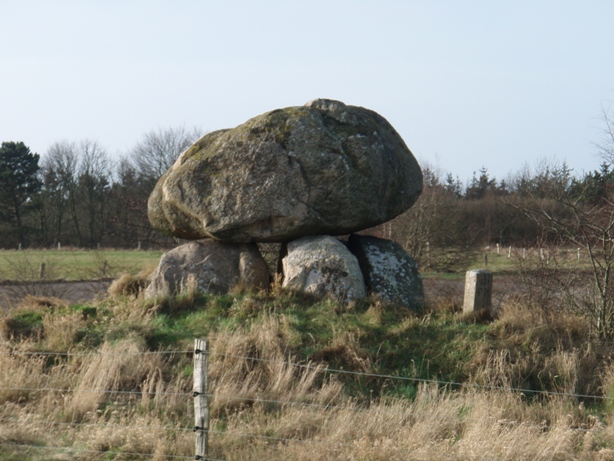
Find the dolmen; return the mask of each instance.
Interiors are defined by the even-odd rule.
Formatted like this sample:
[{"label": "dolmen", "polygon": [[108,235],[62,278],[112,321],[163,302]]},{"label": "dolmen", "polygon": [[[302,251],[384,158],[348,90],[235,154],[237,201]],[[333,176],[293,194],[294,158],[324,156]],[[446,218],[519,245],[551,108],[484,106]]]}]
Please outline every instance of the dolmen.
[{"label": "dolmen", "polygon": [[[372,293],[391,303],[402,304],[413,310],[421,307],[423,295],[422,283],[414,260],[395,242],[355,233],[389,221],[411,207],[422,193],[422,172],[415,158],[390,123],[374,111],[326,99],[318,99],[301,106],[274,110],[253,118],[235,128],[208,133],[183,152],[157,183],[148,201],[148,217],[154,227],[167,234],[192,241],[166,253],[151,277],[145,296],[175,295],[188,285],[201,292],[223,293],[237,285],[266,289],[269,283],[269,270],[258,249],[257,243],[281,243],[284,250],[281,263],[284,287],[318,296],[330,296],[344,303],[359,300]],[[348,236],[345,243],[333,236]]]}]

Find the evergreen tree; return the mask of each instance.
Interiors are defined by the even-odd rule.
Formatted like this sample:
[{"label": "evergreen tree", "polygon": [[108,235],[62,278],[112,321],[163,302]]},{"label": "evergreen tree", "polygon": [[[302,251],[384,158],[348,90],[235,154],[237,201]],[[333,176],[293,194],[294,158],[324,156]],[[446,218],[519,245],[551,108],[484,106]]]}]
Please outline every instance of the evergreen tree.
[{"label": "evergreen tree", "polygon": [[2,142],[0,149],[0,215],[16,226],[16,233],[20,243],[24,237],[23,215],[25,207],[32,202],[33,197],[37,194],[41,186],[38,176],[39,164],[39,155],[31,153],[29,148],[22,142]]}]

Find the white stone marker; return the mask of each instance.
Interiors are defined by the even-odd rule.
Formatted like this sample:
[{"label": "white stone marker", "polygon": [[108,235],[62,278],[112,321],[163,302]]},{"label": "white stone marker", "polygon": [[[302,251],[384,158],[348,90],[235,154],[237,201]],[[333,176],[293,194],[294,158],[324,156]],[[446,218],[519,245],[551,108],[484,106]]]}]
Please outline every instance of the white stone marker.
[{"label": "white stone marker", "polygon": [[492,293],[492,272],[485,270],[471,270],[466,272],[463,312],[470,312],[483,309],[487,309],[491,307]]}]

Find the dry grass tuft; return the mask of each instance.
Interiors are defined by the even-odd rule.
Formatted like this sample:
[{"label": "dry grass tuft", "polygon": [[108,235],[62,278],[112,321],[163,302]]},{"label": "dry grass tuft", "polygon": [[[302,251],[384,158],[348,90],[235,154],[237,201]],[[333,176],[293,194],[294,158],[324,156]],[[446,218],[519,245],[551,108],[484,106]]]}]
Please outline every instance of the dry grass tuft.
[{"label": "dry grass tuft", "polygon": [[291,364],[294,358],[284,353],[285,346],[283,326],[277,318],[266,317],[261,321],[255,322],[248,331],[235,332],[223,330],[212,335],[211,340],[214,346],[212,352],[217,359],[211,362],[210,375],[214,392],[217,396],[212,405],[213,414],[218,415],[239,410],[253,404],[253,399],[272,401],[267,404],[275,408],[280,406],[273,401],[293,401],[324,404],[330,404],[336,400],[341,390],[341,385],[334,379],[323,380],[321,376],[322,364],[309,363],[304,367],[298,367]]},{"label": "dry grass tuft", "polygon": [[163,362],[158,354],[141,355],[144,349],[141,341],[129,338],[113,344],[106,343],[101,347],[100,351],[83,357],[76,374],[76,385],[65,406],[66,410],[65,415],[66,420],[76,422],[83,421],[87,416],[91,417],[101,404],[112,396],[114,391],[128,390],[137,392],[150,377],[161,369]]},{"label": "dry grass tuft", "polygon": [[68,315],[55,315],[51,313],[47,313],[43,315],[42,322],[43,333],[46,349],[52,351],[71,351],[77,344],[78,335],[79,331],[85,328],[85,321],[82,313],[76,312]]},{"label": "dry grass tuft", "polygon": [[473,378],[477,383],[505,388],[525,388],[537,390],[552,390],[558,392],[587,395],[598,393],[603,384],[604,368],[607,364],[609,353],[605,345],[594,344],[585,340],[589,335],[588,325],[583,319],[568,313],[554,313],[532,308],[517,302],[508,302],[503,308],[498,319],[489,326],[489,332],[496,339],[497,349],[486,343],[479,347],[470,365]]},{"label": "dry grass tuft", "polygon": [[67,302],[59,298],[51,296],[42,296],[26,295],[20,302],[18,308],[26,309],[29,308],[33,308],[35,309],[44,307],[52,309],[69,306]]},{"label": "dry grass tuft", "polygon": [[149,268],[142,271],[138,275],[123,274],[118,278],[112,282],[108,289],[108,294],[113,297],[126,296],[139,296],[144,291],[148,284],[148,278],[153,271],[153,268]]},{"label": "dry grass tuft", "polygon": [[337,366],[346,369],[361,372],[370,372],[372,368],[371,360],[368,353],[360,345],[358,338],[353,333],[343,333],[333,339],[330,345],[322,349],[318,352],[312,355],[312,360],[318,362],[333,363]]}]

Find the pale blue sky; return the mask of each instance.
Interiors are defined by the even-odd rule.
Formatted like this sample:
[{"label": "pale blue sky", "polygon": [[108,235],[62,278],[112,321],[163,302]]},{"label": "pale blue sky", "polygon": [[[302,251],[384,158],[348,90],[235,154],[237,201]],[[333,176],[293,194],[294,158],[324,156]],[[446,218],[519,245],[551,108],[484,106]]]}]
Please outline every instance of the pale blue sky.
[{"label": "pale blue sky", "polygon": [[333,0],[171,1],[3,0],[0,5],[0,141],[22,141],[42,155],[54,141],[96,139],[115,157],[128,151],[146,131],[172,126],[199,127],[206,131],[236,126],[251,117],[279,107],[299,105],[321,96],[376,110],[393,124],[419,160],[434,163],[465,181],[483,165],[499,179],[543,157],[565,160],[578,172],[598,168],[600,161],[591,142],[598,141],[602,106],[614,105],[614,0],[541,1]]}]

